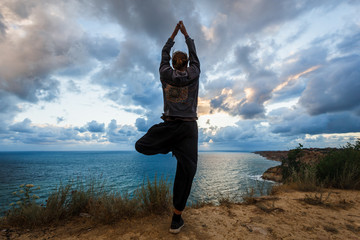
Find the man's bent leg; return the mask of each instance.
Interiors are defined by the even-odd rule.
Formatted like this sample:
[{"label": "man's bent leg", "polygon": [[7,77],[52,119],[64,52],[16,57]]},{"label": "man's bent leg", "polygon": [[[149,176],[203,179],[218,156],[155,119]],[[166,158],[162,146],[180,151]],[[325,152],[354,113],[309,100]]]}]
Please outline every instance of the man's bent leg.
[{"label": "man's bent leg", "polygon": [[146,134],[136,142],[135,147],[136,150],[140,153],[147,155],[152,155],[162,153],[162,154],[166,154],[171,150],[170,147],[174,137],[172,132],[171,124],[168,123],[170,122],[165,122],[157,124],[156,124],[150,128]]}]

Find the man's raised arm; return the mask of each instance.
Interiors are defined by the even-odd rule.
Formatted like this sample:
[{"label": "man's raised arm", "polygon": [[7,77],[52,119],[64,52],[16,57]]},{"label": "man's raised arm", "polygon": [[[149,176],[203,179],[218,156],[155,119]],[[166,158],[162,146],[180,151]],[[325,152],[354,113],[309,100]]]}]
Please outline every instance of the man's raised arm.
[{"label": "man's raised arm", "polygon": [[174,44],[174,39],[176,36],[180,28],[180,24],[178,23],[175,28],[171,36],[167,41],[162,50],[160,67],[159,70],[161,79],[162,78],[171,78],[173,70],[170,65],[170,59],[171,59],[170,55],[170,51]]},{"label": "man's raised arm", "polygon": [[182,21],[179,22],[180,26],[180,30],[184,36],[188,47],[189,53],[189,62],[190,60],[189,66],[187,69],[187,71],[189,75],[189,79],[191,80],[197,78],[200,74],[200,62],[197,55],[195,46],[194,41],[194,40],[190,38],[184,25]]}]

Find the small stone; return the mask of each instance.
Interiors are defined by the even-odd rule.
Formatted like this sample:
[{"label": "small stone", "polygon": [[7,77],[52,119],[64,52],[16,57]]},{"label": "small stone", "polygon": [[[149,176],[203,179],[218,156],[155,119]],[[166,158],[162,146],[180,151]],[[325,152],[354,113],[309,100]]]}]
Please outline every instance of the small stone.
[{"label": "small stone", "polygon": [[263,235],[268,235],[268,231],[267,230],[257,226],[251,225],[247,225],[247,227],[249,231],[250,232],[259,233]]},{"label": "small stone", "polygon": [[79,216],[82,217],[90,218],[92,216],[90,214],[86,213],[80,213]]}]

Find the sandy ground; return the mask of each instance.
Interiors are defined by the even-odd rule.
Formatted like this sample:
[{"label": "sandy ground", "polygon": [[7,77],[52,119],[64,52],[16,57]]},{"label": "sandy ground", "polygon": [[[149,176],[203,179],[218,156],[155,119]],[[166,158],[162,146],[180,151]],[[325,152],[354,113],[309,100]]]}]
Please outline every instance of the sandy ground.
[{"label": "sandy ground", "polygon": [[[127,239],[131,240],[144,239],[219,239],[223,240],[230,239],[360,239],[360,191],[326,190],[322,197],[322,203],[315,197],[315,193],[306,193],[287,190],[276,194],[258,199],[256,203],[250,205],[240,204],[225,204],[221,206],[207,206],[197,209],[187,209],[183,214],[185,225],[179,234],[173,235],[168,232],[171,216],[149,216],[144,218],[129,220],[124,220],[111,225],[94,225],[88,217],[79,217],[69,222],[38,230],[18,229],[2,229],[0,239],[84,239],[88,240],[95,239]],[[329,198],[327,192],[331,192]]]}]

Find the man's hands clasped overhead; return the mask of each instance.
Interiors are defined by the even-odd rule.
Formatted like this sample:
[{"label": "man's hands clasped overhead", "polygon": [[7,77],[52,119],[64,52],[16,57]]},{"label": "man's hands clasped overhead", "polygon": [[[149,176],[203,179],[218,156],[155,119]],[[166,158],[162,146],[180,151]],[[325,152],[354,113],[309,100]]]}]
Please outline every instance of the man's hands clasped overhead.
[{"label": "man's hands clasped overhead", "polygon": [[188,36],[187,30],[186,29],[183,23],[183,21],[179,21],[176,26],[171,36],[172,40],[173,38],[173,41],[176,36],[179,30],[180,30],[182,34],[186,37]]}]

